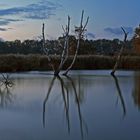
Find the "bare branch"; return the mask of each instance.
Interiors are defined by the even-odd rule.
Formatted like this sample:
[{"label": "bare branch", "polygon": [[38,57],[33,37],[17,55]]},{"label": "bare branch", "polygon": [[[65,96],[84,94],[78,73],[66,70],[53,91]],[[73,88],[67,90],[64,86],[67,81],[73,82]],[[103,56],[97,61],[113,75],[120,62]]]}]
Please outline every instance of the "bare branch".
[{"label": "bare branch", "polygon": [[84,34],[83,34],[88,23],[89,19],[89,17],[88,17],[84,26],[83,25],[83,21],[84,11],[83,9],[82,13],[80,25],[80,27],[75,27],[75,32],[79,33],[78,34],[78,37],[76,49],[72,63],[70,65],[65,72],[64,75],[68,75],[67,74],[69,71],[73,66],[76,60],[78,53],[80,44],[80,40],[83,38]]},{"label": "bare branch", "polygon": [[42,38],[43,36],[42,44],[43,52],[46,54],[48,61],[49,62],[51,67],[52,67],[53,71],[55,71],[54,66],[51,59],[49,55],[49,52],[46,46],[45,45],[45,33],[44,32],[45,28],[45,24],[43,22],[42,31]]},{"label": "bare branch", "polygon": [[129,33],[130,32],[126,32],[124,28],[122,26],[121,28],[124,34],[124,42],[128,41],[127,40],[127,37]]},{"label": "bare branch", "polygon": [[[62,68],[66,61],[68,57],[69,51],[69,40],[70,24],[70,16],[68,16],[68,22],[65,28],[62,25],[62,27],[64,34],[64,44],[62,53],[61,58],[61,60],[58,68],[57,69],[56,71],[54,68],[54,66],[51,59],[49,55],[49,51],[45,45],[46,45],[45,41],[45,37],[44,32],[45,26],[43,22],[42,33],[43,41],[42,45],[43,49],[43,52],[47,55],[48,61],[49,62],[51,66],[54,71],[54,75],[59,75],[59,74],[62,69]],[[79,27],[75,27],[75,32],[77,33],[78,37],[77,42],[76,49],[72,63],[70,65],[67,69],[65,73],[66,75],[70,69],[71,69],[74,64],[77,57],[80,44],[80,40],[84,37],[84,32],[87,30],[85,29],[88,23],[89,19],[89,17],[87,17],[86,21],[83,27],[84,11],[83,9],[82,11],[81,19],[80,21],[80,25]]]},{"label": "bare branch", "polygon": [[123,27],[121,27],[122,30],[124,34],[124,39],[123,44],[117,57],[117,59],[113,69],[111,73],[111,75],[115,75],[114,74],[120,62],[122,53],[123,53],[123,51],[127,44],[127,40],[128,32],[127,33]]},{"label": "bare branch", "polygon": [[45,33],[44,32],[45,28],[45,24],[43,22],[42,29],[42,43],[43,51],[47,56],[48,58],[49,52],[48,54],[48,50],[46,50],[45,43]]},{"label": "bare branch", "polygon": [[63,66],[66,61],[68,57],[68,53],[69,41],[69,37],[70,23],[70,16],[68,16],[68,22],[65,29],[64,29],[63,25],[62,27],[65,35],[64,38],[65,42],[64,40],[64,45],[61,57],[61,61],[57,70],[56,72],[55,70],[55,75],[58,75]]},{"label": "bare branch", "polygon": [[13,82],[10,78],[10,75],[9,74],[5,74],[1,73],[1,74],[3,78],[4,79],[0,80],[1,83],[0,86],[5,85],[7,87],[12,87],[14,83]]},{"label": "bare branch", "polygon": [[89,20],[89,18],[88,16],[85,24],[83,28],[83,32],[84,32]]},{"label": "bare branch", "polygon": [[63,32],[66,33],[65,29],[64,28],[62,24],[62,26]]},{"label": "bare branch", "polygon": [[83,22],[84,10],[82,10],[81,21],[80,26],[81,30],[83,28],[83,24],[82,26]]}]

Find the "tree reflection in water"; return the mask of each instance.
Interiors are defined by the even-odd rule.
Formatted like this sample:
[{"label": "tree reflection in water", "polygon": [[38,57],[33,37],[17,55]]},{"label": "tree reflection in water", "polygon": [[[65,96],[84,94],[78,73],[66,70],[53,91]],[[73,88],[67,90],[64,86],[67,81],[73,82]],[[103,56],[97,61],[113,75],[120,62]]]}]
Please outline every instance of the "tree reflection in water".
[{"label": "tree reflection in water", "polygon": [[135,73],[134,80],[134,90],[132,95],[134,100],[135,105],[138,106],[139,110],[140,108],[140,73],[136,74],[138,73]]},{"label": "tree reflection in water", "polygon": [[[46,121],[45,113],[46,109],[46,105],[50,95],[52,89],[55,81],[56,79],[60,82],[62,94],[62,96],[64,104],[64,109],[67,123],[68,131],[69,135],[70,133],[71,128],[70,121],[70,116],[69,112],[70,113],[69,109],[70,105],[69,106],[70,102],[69,100],[70,98],[70,94],[69,92],[71,88],[72,88],[74,92],[73,91],[74,95],[74,100],[75,98],[78,114],[80,126],[80,129],[82,140],[84,136],[84,131],[87,135],[88,131],[88,129],[86,124],[82,116],[80,104],[80,100],[78,100],[83,98],[79,96],[83,94],[78,93],[80,94],[78,94],[75,84],[72,78],[68,76],[65,76],[65,78],[69,81],[71,85],[68,85],[66,81],[65,83],[64,80],[62,77],[58,76],[54,76],[51,82],[50,81],[50,85],[49,87],[45,98],[43,104],[43,126],[45,127],[46,124],[45,119]],[[79,88],[80,86],[80,77],[79,79]],[[80,93],[80,88],[79,91]]]},{"label": "tree reflection in water", "polygon": [[122,110],[123,108],[123,117],[125,117],[126,113],[126,109],[124,99],[122,95],[121,88],[120,90],[119,82],[116,76],[114,75],[111,76],[113,77],[116,87],[116,88],[118,92],[118,96],[121,102]]},{"label": "tree reflection in water", "polygon": [[12,88],[14,84],[12,80],[11,79],[9,74],[2,74],[1,73],[2,77],[0,81],[0,105],[2,108],[5,107],[8,103],[12,102],[13,95],[12,94],[10,91],[11,87]]}]

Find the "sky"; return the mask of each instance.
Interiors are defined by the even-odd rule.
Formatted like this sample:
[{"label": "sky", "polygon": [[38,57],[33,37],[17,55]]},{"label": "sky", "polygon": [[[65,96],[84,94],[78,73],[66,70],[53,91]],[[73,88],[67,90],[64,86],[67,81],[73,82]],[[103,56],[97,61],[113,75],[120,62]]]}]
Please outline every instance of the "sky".
[{"label": "sky", "polygon": [[70,28],[71,34],[74,34],[74,27],[79,25],[82,10],[84,10],[84,22],[89,15],[89,20],[87,28],[86,37],[95,40],[100,38],[111,39],[116,38],[123,39],[123,34],[121,30],[121,26],[125,28],[125,30],[129,32],[129,39],[133,36],[135,28],[140,24],[140,16],[139,12],[140,0],[0,0],[0,40],[14,40],[18,39],[22,40],[31,39],[38,39],[41,35],[42,23],[45,23],[45,34],[47,39],[56,39],[63,34],[62,25],[64,26],[67,24],[67,20],[68,14],[71,18],[71,24]]}]

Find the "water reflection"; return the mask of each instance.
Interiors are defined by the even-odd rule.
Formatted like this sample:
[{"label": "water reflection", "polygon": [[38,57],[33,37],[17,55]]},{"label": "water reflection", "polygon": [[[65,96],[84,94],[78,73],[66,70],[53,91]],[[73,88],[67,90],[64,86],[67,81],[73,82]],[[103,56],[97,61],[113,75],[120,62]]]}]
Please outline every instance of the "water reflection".
[{"label": "water reflection", "polygon": [[14,84],[12,80],[11,79],[9,74],[0,74],[2,75],[2,79],[0,81],[0,107],[2,107],[2,108],[6,106],[7,104],[12,102],[13,94],[10,92],[12,91],[10,91]]},{"label": "water reflection", "polygon": [[135,87],[134,85],[134,90],[132,95],[134,100],[135,105],[138,106],[139,110],[140,108],[140,74],[138,73],[139,74],[135,73],[134,79],[134,83]]},{"label": "water reflection", "polygon": [[[112,75],[113,78],[116,86],[116,88],[118,92],[118,96],[120,100],[123,111],[123,116],[124,118],[126,114],[126,110],[124,98],[123,98],[121,90],[118,79],[117,78],[115,75]],[[117,100],[117,102],[118,102],[118,101]]]},{"label": "water reflection", "polygon": [[[1,106],[6,106],[5,99],[8,104],[5,109],[0,109],[0,129],[0,133],[1,139],[9,140],[10,138],[16,140],[30,140],[37,139],[44,140],[49,139],[54,140],[58,139],[63,140],[72,140],[74,139],[79,140],[83,139],[87,140],[91,140],[95,139],[99,140],[108,139],[122,140],[126,139],[129,140],[133,139],[138,140],[140,136],[139,130],[140,122],[140,113],[137,109],[138,103],[140,106],[140,102],[138,102],[140,95],[140,75],[136,75],[134,82],[134,75],[126,73],[118,73],[118,77],[112,77],[106,74],[97,74],[94,72],[91,74],[87,74],[87,71],[86,74],[73,74],[69,77],[61,76],[63,77],[52,77],[52,75],[38,74],[12,74],[12,79],[14,79],[14,89],[10,86],[5,85],[4,83],[8,83],[2,76],[0,84],[0,102]],[[119,105],[113,108],[117,97]],[[137,106],[134,105],[134,98],[136,101]],[[13,101],[13,95],[17,97]],[[119,119],[123,117],[125,116],[125,119]],[[133,97],[131,96],[133,91]],[[8,100],[9,97],[11,101]],[[136,88],[134,91],[134,87]],[[44,126],[45,128],[41,127]]]},{"label": "water reflection", "polygon": [[[78,83],[79,91],[79,95],[78,93],[74,82],[72,78],[68,76],[62,77],[58,76],[54,76],[50,83],[50,85],[47,92],[46,96],[43,103],[43,125],[45,128],[46,122],[46,118],[45,114],[46,110],[46,105],[50,95],[52,89],[55,81],[56,79],[60,82],[61,92],[62,90],[61,94],[62,93],[61,95],[63,99],[65,115],[67,123],[68,134],[69,133],[70,135],[71,128],[70,117],[70,113],[69,109],[70,105],[70,100],[69,102],[70,98],[70,92],[68,92],[72,89],[74,94],[74,98],[77,108],[78,115],[79,119],[80,129],[82,140],[84,137],[84,129],[87,134],[88,131],[87,126],[82,116],[80,104],[81,99],[83,98],[80,96],[84,94],[80,94],[80,79],[79,77]],[[70,81],[68,82],[64,81],[66,80]]]},{"label": "water reflection", "polygon": [[54,84],[54,82],[56,78],[56,77],[55,75],[51,81],[50,85],[48,89],[48,91],[46,95],[45,99],[43,103],[43,125],[45,128],[45,116],[46,104],[49,98],[49,96],[51,92],[52,88]]}]

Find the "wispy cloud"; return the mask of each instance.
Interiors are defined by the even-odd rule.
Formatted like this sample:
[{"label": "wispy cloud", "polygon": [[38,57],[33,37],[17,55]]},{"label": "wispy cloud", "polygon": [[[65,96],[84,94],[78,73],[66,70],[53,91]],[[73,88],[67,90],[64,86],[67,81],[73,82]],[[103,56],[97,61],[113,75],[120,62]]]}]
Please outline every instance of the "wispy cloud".
[{"label": "wispy cloud", "polygon": [[24,21],[19,19],[14,19],[4,18],[0,18],[0,26],[4,26],[10,24],[12,22],[13,22]]},{"label": "wispy cloud", "polygon": [[55,3],[45,0],[43,0],[39,2],[34,4],[30,4],[26,6],[20,7],[16,7],[4,9],[0,10],[0,16],[15,15],[17,15],[23,18],[36,19],[47,19],[51,17],[49,16],[55,15],[57,9],[61,7],[62,6],[57,3]]},{"label": "wispy cloud", "polygon": [[[107,27],[109,28],[105,28],[104,31],[115,35],[122,35],[123,33],[122,29],[121,28],[121,27],[117,28]],[[132,27],[123,27],[128,33],[129,31],[129,34],[133,34],[133,32],[134,32]]]}]

